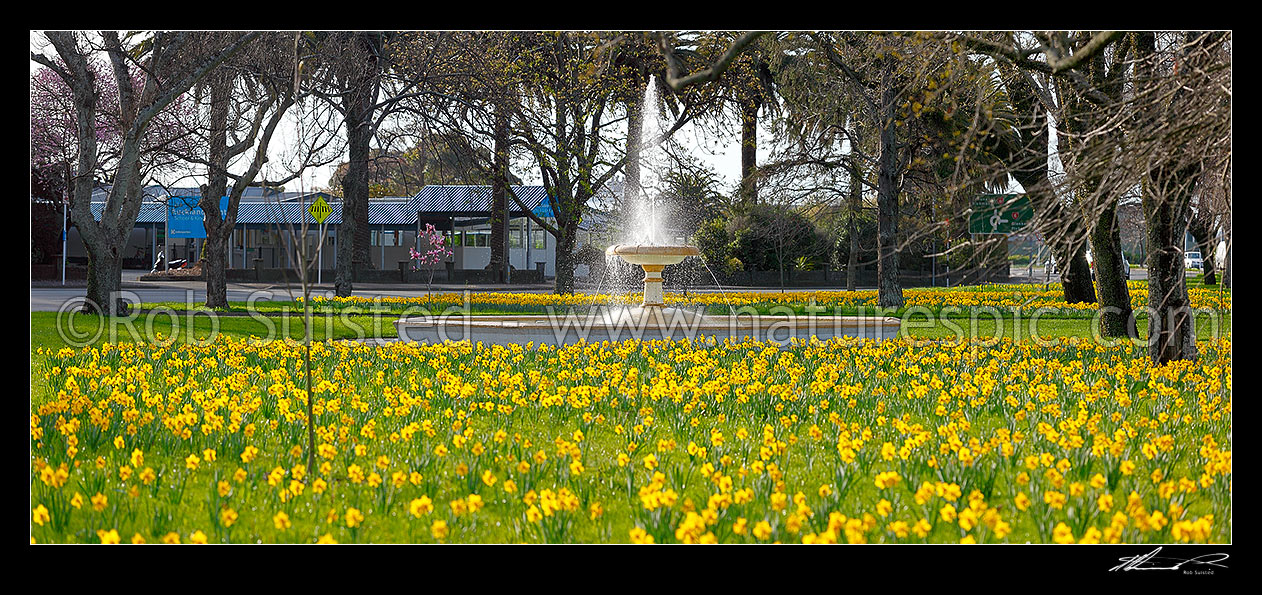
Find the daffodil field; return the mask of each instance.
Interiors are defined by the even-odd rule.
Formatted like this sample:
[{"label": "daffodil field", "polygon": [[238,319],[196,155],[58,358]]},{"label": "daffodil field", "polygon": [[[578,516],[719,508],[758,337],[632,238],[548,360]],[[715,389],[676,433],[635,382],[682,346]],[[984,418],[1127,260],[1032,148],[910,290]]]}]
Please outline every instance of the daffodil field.
[{"label": "daffodil field", "polygon": [[[332,542],[941,543],[1044,543],[1227,542],[1231,540],[1231,339],[1200,341],[1200,360],[1152,367],[1140,346],[1066,338],[1045,346],[1031,341],[812,341],[782,349],[771,343],[739,342],[581,344],[568,347],[326,343],[312,345],[309,394],[300,344],[221,338],[207,345],[106,344],[33,353],[31,431],[31,537],[33,542],[300,543]],[[308,468],[307,401],[314,415],[314,465]]]},{"label": "daffodil field", "polygon": [[[911,288],[903,290],[906,306],[886,313],[902,312],[912,308],[923,308],[935,313],[951,307],[961,314],[989,307],[1009,316],[1015,307],[1028,311],[1044,309],[1059,317],[1091,317],[1099,307],[1093,303],[1066,303],[1062,287],[1055,283],[1050,285],[1014,284],[995,284],[949,288]],[[676,288],[665,296],[667,305],[680,308],[703,307],[711,313],[726,313],[729,308],[767,312],[777,308],[799,313],[808,312],[807,306],[822,308],[829,314],[860,314],[877,312],[877,290],[839,291],[834,290],[769,292],[738,291],[683,293]],[[470,292],[467,297],[471,311],[543,313],[547,308],[588,307],[618,302],[638,304],[643,297],[639,294],[543,294],[492,292]],[[351,307],[367,310],[379,309],[398,313],[408,308],[421,308],[434,313],[463,306],[467,295],[459,293],[443,293],[417,297],[314,297],[312,303],[317,311],[338,311]],[[1226,313],[1231,312],[1231,293],[1218,287],[1188,286],[1190,307]],[[1132,281],[1128,283],[1132,307],[1142,311],[1148,304],[1147,281]]]}]

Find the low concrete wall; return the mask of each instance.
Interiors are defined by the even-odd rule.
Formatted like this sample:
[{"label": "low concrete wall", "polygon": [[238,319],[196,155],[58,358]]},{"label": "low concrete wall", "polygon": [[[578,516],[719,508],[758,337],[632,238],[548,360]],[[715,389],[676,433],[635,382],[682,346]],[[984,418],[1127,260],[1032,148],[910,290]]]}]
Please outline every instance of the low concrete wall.
[{"label": "low concrete wall", "polygon": [[401,341],[434,344],[458,340],[500,345],[533,343],[537,345],[568,345],[583,341],[590,343],[631,340],[714,340],[722,343],[723,339],[768,341],[787,346],[797,341],[808,341],[813,338],[823,341],[836,337],[847,337],[880,340],[897,337],[901,326],[901,319],[886,317],[784,317],[766,316],[754,321],[753,317],[707,316],[700,319],[684,320],[666,315],[643,320],[608,322],[601,319],[579,319],[556,325],[546,316],[472,316],[400,318],[394,322]]},{"label": "low concrete wall", "polygon": [[[1009,280],[1007,266],[992,268],[976,268],[946,272],[940,270],[936,277],[929,271],[900,271],[899,281],[906,287],[926,287],[934,285],[941,287],[987,282],[1000,284]],[[799,271],[790,269],[784,272],[784,283],[786,287],[833,287],[844,286],[848,277],[844,270],[823,270]],[[734,287],[775,287],[781,284],[781,271],[741,271],[733,273],[714,273],[721,285]],[[876,270],[862,269],[856,272],[856,284],[861,287],[873,287],[878,283]],[[672,280],[669,268],[663,275],[669,284]]]}]

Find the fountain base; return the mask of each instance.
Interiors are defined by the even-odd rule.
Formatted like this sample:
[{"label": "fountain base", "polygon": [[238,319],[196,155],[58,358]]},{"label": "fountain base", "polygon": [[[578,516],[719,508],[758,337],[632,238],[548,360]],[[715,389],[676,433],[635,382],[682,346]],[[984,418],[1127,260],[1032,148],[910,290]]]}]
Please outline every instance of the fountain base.
[{"label": "fountain base", "polygon": [[655,341],[667,340],[768,341],[783,345],[814,339],[822,341],[844,337],[879,340],[897,337],[901,327],[901,319],[887,317],[831,316],[702,316],[695,312],[670,308],[620,308],[592,315],[524,316],[466,316],[401,318],[395,322],[400,340],[427,343],[465,340],[486,345],[534,344],[559,346],[580,343],[616,342],[630,340]]}]

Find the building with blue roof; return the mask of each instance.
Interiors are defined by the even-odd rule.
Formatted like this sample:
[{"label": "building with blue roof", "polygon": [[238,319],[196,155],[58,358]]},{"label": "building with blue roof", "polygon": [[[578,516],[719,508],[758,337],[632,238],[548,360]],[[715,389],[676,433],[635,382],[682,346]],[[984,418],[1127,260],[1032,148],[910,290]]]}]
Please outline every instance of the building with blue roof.
[{"label": "building with blue roof", "polygon": [[[395,269],[400,261],[408,261],[410,248],[427,249],[416,244],[419,233],[427,223],[442,231],[452,252],[455,270],[485,269],[490,263],[490,240],[491,190],[489,186],[427,185],[414,196],[370,198],[368,209],[373,265],[379,269]],[[321,262],[325,271],[335,268],[338,233],[342,220],[342,199],[320,192],[282,192],[267,188],[249,187],[241,199],[230,244],[229,269],[288,268],[286,254],[292,235],[288,230],[298,233],[304,223],[308,226],[307,241],[311,250],[319,240],[319,228],[306,209],[321,197],[332,207],[324,223],[326,231]],[[202,240],[170,237],[167,218],[168,203],[174,197],[195,197],[201,191],[195,188],[167,188],[152,186],[144,188],[145,199],[124,255],[129,266],[148,268],[164,249],[173,261],[198,256]],[[521,204],[511,199],[508,237],[510,265],[516,270],[532,270],[542,266],[545,276],[555,275],[555,239],[528,219],[523,204],[540,217],[551,218],[551,206],[543,186],[520,185],[512,187]],[[86,262],[87,254],[73,227],[68,234],[69,261]],[[109,188],[100,188],[94,194],[91,209],[99,221]],[[579,245],[592,241],[590,225],[581,225]],[[594,223],[600,216],[594,213],[590,218]]]}]

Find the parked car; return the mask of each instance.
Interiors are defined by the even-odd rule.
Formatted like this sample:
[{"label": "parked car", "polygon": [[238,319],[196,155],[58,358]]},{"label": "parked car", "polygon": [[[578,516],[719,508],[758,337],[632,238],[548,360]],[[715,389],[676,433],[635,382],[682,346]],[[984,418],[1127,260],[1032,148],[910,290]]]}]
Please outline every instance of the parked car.
[{"label": "parked car", "polygon": [[1203,260],[1200,252],[1191,251],[1185,253],[1184,264],[1187,270],[1196,269],[1198,270],[1203,269]]}]

